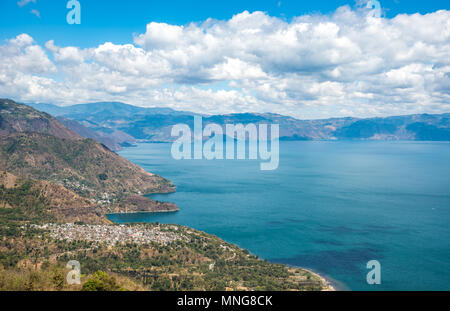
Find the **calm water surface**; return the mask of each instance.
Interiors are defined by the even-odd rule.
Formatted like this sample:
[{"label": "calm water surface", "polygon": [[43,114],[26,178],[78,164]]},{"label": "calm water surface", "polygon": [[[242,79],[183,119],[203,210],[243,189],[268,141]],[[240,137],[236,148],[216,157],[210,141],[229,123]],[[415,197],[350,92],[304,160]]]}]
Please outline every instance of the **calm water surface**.
[{"label": "calm water surface", "polygon": [[[216,235],[270,261],[310,268],[337,281],[340,288],[355,290],[450,290],[450,144],[435,142],[280,142],[280,167],[274,171],[259,171],[259,161],[215,160],[172,160],[170,153],[171,144],[140,144],[136,147],[123,150],[120,154],[147,170],[165,176],[177,186],[177,192],[169,195],[152,195],[153,199],[175,202],[181,208],[181,212],[166,214],[145,214],[109,215],[115,222],[156,222],[181,224]],[[373,259],[379,260],[382,270],[382,284],[369,286],[366,282],[366,263]]]}]

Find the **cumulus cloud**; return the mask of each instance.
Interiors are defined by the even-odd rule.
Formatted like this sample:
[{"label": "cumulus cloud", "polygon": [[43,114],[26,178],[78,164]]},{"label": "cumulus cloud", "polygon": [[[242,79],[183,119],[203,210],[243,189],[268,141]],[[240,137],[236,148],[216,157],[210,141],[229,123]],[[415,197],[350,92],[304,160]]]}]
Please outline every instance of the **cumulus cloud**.
[{"label": "cumulus cloud", "polygon": [[96,47],[82,49],[70,46],[60,47],[51,39],[42,48],[24,33],[0,46],[0,92],[19,100],[42,101],[69,104],[100,100],[119,100],[143,106],[160,106],[211,113],[224,113],[248,111],[261,112],[277,112],[301,118],[315,118],[346,115],[365,116],[450,111],[450,11],[443,10],[428,14],[399,15],[391,19],[374,17],[366,7],[353,9],[345,5],[329,15],[308,15],[296,17],[289,22],[260,12],[242,12],[225,21],[212,20],[180,26],[152,22],[148,24],[145,33],[135,35],[133,43],[120,45],[107,42]]}]

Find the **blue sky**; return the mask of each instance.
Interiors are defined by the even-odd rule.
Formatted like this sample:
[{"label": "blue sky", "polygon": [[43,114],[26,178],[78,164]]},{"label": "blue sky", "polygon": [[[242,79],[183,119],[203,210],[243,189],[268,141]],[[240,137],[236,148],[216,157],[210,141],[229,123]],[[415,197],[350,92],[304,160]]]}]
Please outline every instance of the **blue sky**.
[{"label": "blue sky", "polygon": [[450,112],[450,0],[379,0],[383,14],[379,17],[369,4],[376,0],[354,0],[306,1],[292,0],[270,1],[205,1],[81,0],[81,25],[70,25],[66,22],[67,0],[0,0],[0,98],[10,98],[23,102],[41,102],[67,105],[99,101],[119,101],[140,106],[161,107],[215,114],[239,112],[274,112],[305,119],[351,116],[361,117]]},{"label": "blue sky", "polygon": [[[99,44],[108,41],[119,44],[130,42],[133,33],[140,33],[144,31],[146,24],[152,21],[180,25],[187,24],[191,22],[200,22],[210,18],[225,20],[242,11],[263,11],[273,16],[289,19],[295,16],[314,13],[321,14],[327,14],[344,5],[354,6],[357,1],[339,0],[314,1],[292,0],[228,0],[224,1],[210,0],[166,0],[162,1],[146,0],[80,0],[82,8],[82,24],[74,26],[66,24],[66,14],[70,10],[66,9],[67,0],[37,0],[21,7],[16,4],[21,0],[0,0],[0,26],[2,30],[1,39],[10,38],[24,32],[29,34],[40,43],[52,39],[63,45],[76,45],[80,47],[86,47]],[[450,8],[450,0],[380,0],[381,5],[387,17],[393,17],[398,14],[429,13],[437,10]],[[40,18],[30,13],[33,8],[40,13]]]}]

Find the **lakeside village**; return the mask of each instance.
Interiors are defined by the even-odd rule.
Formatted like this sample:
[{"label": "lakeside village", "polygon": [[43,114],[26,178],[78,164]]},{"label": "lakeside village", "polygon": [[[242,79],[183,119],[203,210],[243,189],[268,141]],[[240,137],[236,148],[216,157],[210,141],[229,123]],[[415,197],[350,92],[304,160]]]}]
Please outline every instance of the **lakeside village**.
[{"label": "lakeside village", "polygon": [[[163,230],[159,225],[150,227],[145,225],[136,225],[132,226],[120,225],[103,225],[69,224],[57,224],[33,225],[34,228],[46,230],[50,232],[50,236],[55,239],[60,240],[72,241],[83,240],[114,245],[118,243],[130,243],[143,244],[158,243],[166,245],[177,240],[190,240],[185,236],[175,232]],[[175,231],[179,228],[174,226],[169,228]]]}]

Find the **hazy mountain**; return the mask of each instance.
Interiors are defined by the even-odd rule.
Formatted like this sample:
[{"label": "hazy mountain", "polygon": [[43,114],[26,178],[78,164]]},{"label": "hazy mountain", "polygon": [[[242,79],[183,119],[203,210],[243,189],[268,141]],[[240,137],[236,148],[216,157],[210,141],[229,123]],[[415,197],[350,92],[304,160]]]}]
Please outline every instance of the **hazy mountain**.
[{"label": "hazy mountain", "polygon": [[76,133],[84,138],[90,138],[96,141],[101,143],[110,149],[115,151],[121,150],[123,146],[128,146],[134,143],[135,139],[131,136],[123,132],[118,130],[104,129],[93,129],[89,128],[74,120],[67,119],[60,116],[55,118],[62,124],[72,131]]},{"label": "hazy mountain", "polygon": [[81,104],[69,106],[58,106],[50,104],[26,104],[34,108],[48,113],[55,116],[73,116],[73,117],[89,119],[94,116],[98,116],[102,119],[106,118],[123,117],[131,117],[139,115],[182,115],[186,114],[190,116],[191,112],[176,111],[169,108],[149,108],[139,107],[118,102],[97,102],[95,103]]},{"label": "hazy mountain", "polygon": [[[217,115],[203,115],[203,124],[214,123],[221,125],[229,123],[234,124],[240,123],[245,124],[252,123],[256,124],[265,123],[271,124],[275,123],[280,125],[280,139],[285,140],[441,140],[445,141],[450,140],[450,114],[433,115],[427,114],[361,119],[348,117],[344,118],[334,118],[319,120],[300,120],[292,117],[269,113],[241,113],[237,114]],[[94,103],[64,107],[45,104],[33,104],[32,106],[40,110],[74,120],[95,131],[119,131],[139,140],[158,142],[169,142],[175,139],[170,135],[172,126],[181,123],[188,124],[192,129],[194,113],[177,111],[166,108],[143,108],[121,103]]]}]

